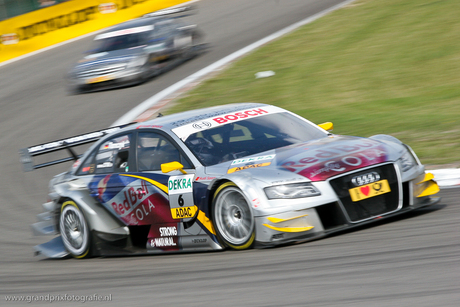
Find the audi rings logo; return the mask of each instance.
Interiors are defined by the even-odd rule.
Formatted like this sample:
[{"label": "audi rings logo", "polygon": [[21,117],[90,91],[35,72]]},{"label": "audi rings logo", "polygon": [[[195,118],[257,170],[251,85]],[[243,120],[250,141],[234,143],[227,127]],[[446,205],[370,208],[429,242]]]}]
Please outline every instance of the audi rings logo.
[{"label": "audi rings logo", "polygon": [[212,126],[211,123],[205,121],[201,121],[203,122],[195,123],[193,124],[192,127],[199,130],[209,128]]},{"label": "audi rings logo", "polygon": [[380,175],[376,172],[373,172],[369,173],[353,177],[351,181],[356,186],[360,186],[378,181],[380,180]]}]

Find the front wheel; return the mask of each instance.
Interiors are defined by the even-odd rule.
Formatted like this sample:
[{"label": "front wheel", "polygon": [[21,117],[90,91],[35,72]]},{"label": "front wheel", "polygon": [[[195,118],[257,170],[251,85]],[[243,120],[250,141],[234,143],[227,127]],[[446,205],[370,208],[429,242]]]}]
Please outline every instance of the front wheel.
[{"label": "front wheel", "polygon": [[249,248],[252,246],[255,240],[255,224],[253,215],[248,203],[241,190],[232,182],[227,182],[219,187],[214,194],[213,209],[213,218],[218,236],[223,241],[225,245],[233,249],[241,250]]},{"label": "front wheel", "polygon": [[82,212],[74,201],[69,200],[63,203],[61,208],[60,223],[60,230],[64,245],[69,253],[76,258],[84,258],[90,256],[90,234],[88,226],[84,216]]}]

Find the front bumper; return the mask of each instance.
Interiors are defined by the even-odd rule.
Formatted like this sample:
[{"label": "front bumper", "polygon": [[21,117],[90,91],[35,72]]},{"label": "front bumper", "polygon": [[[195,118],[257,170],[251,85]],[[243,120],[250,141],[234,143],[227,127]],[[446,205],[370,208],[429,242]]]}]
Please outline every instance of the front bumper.
[{"label": "front bumper", "polygon": [[69,81],[70,86],[78,89],[82,91],[90,91],[101,90],[126,86],[137,84],[144,80],[144,71],[140,68],[138,69],[129,69],[112,74],[104,75],[88,78],[81,78],[71,77]]},{"label": "front bumper", "polygon": [[401,198],[397,210],[393,210],[367,218],[357,222],[351,220],[349,215],[340,198],[336,197],[333,201],[321,204],[316,204],[313,208],[310,203],[302,210],[298,205],[286,212],[272,214],[261,216],[255,218],[256,228],[256,246],[261,247],[266,247],[295,242],[301,242],[319,238],[333,233],[375,222],[420,208],[436,204],[442,199],[434,196],[439,190],[439,189],[431,174],[427,173],[418,176],[412,180],[401,184]]}]

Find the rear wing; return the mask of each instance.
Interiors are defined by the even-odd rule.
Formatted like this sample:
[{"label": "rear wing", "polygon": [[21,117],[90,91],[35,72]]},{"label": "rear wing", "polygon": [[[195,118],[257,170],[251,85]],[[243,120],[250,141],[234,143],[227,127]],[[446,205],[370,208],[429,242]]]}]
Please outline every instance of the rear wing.
[{"label": "rear wing", "polygon": [[[132,123],[122,125],[108,128],[101,130],[75,136],[47,143],[36,145],[19,150],[20,160],[23,165],[23,171],[26,172],[36,169],[70,161],[75,161],[82,156],[81,155],[77,155],[72,148],[73,147],[97,141],[104,136],[117,131],[134,123]],[[58,151],[66,149],[71,157],[68,157],[52,161],[34,165],[32,157],[46,154]]]}]

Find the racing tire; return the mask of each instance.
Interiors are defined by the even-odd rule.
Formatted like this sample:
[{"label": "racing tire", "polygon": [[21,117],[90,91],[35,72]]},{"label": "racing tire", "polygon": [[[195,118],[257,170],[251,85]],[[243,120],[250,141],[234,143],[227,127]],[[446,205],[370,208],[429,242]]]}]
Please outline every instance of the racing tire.
[{"label": "racing tire", "polygon": [[91,236],[89,228],[83,213],[74,201],[69,200],[64,202],[61,207],[61,212],[59,220],[60,231],[63,243],[65,247],[72,257],[77,258],[86,258],[91,256],[90,250],[91,248]]},{"label": "racing tire", "polygon": [[226,182],[217,189],[214,194],[212,214],[216,232],[218,237],[224,245],[232,249],[238,250],[242,250],[250,248],[253,246],[255,239],[255,221],[249,204],[241,190],[232,182]]}]

